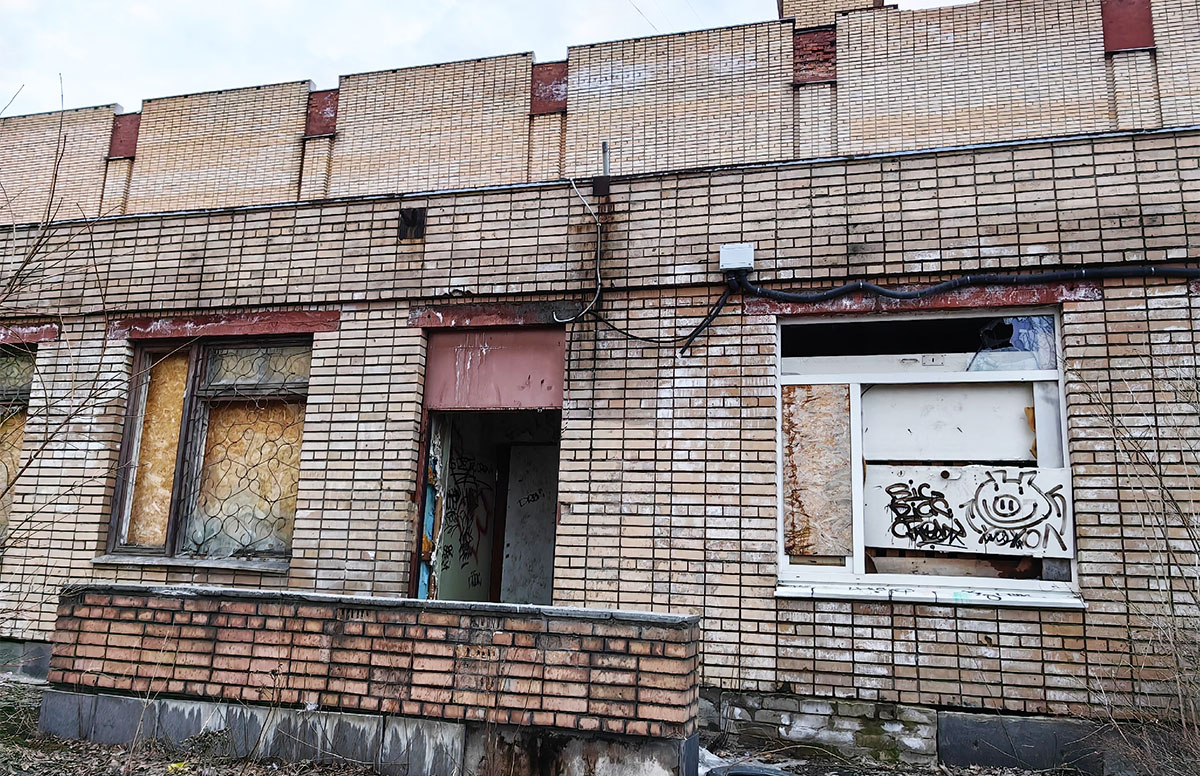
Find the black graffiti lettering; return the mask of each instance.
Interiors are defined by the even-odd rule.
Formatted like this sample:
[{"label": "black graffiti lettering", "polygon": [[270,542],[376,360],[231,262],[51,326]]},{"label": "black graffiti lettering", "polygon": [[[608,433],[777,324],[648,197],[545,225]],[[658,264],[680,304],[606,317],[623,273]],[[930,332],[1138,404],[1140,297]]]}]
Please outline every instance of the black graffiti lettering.
[{"label": "black graffiti lettering", "polygon": [[933,489],[927,482],[914,486],[913,481],[893,483],[884,490],[891,497],[886,509],[892,514],[891,532],[893,536],[911,541],[917,547],[936,546],[965,547],[966,530],[958,519],[954,517],[944,493]]}]

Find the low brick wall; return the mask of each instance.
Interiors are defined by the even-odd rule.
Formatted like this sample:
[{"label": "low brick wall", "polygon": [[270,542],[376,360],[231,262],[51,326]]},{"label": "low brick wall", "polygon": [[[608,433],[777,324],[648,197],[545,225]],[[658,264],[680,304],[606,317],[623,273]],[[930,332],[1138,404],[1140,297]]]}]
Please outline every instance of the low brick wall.
[{"label": "low brick wall", "polygon": [[308,707],[635,736],[686,738],[695,731],[699,699],[697,681],[698,617],[549,607],[476,604],[215,588],[95,586],[64,593],[58,611],[49,681],[63,689]]}]

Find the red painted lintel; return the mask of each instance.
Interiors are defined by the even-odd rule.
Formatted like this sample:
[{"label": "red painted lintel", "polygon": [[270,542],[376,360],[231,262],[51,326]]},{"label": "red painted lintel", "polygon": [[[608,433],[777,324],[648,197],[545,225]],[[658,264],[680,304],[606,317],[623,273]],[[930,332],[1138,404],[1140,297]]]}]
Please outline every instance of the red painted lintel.
[{"label": "red painted lintel", "polygon": [[15,323],[11,324],[0,325],[0,345],[28,345],[57,340],[60,334],[59,326],[54,323],[36,323],[20,324]]},{"label": "red painted lintel", "polygon": [[754,315],[800,316],[826,314],[853,314],[896,311],[940,310],[985,307],[1013,307],[1054,304],[1066,301],[1094,301],[1102,298],[1099,283],[1090,282],[1056,283],[1031,286],[988,286],[962,289],[917,300],[894,300],[857,292],[829,301],[808,304],[779,302],[760,298],[747,299],[744,312]]},{"label": "red painted lintel", "polygon": [[253,336],[323,332],[337,330],[340,316],[339,310],[327,311],[292,311],[184,316],[125,318],[111,321],[107,333],[107,339],[147,339],[213,336]]},{"label": "red painted lintel", "polygon": [[531,303],[512,303],[443,305],[413,308],[410,312],[408,322],[410,326],[425,328],[481,327],[535,325],[556,325],[555,314],[561,319],[569,317],[579,310],[576,306],[560,303],[535,302]]}]

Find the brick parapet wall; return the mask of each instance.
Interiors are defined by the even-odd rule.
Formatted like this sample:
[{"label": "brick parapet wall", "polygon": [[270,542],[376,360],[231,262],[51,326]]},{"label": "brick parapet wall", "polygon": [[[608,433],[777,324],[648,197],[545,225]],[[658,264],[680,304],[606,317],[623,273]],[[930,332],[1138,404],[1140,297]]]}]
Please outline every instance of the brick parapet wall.
[{"label": "brick parapet wall", "polygon": [[[608,141],[613,171],[619,174],[948,146],[1112,131],[1118,129],[1192,126],[1200,121],[1200,26],[1194,0],[1143,0],[1126,4],[1153,18],[1153,47],[1107,57],[1101,0],[986,0],[959,6],[903,11],[852,0],[785,2],[783,20],[572,47],[567,62],[534,64],[529,53],[343,76],[338,90],[310,93],[307,81],[147,100],[136,137],[129,131],[117,145],[133,164],[108,164],[115,181],[105,180],[105,158],[113,131],[111,107],[0,119],[0,183],[20,201],[14,209],[0,208],[0,223],[34,221],[42,214],[62,115],[68,144],[58,188],[64,215],[153,212],[545,181],[600,173],[602,142]],[[307,139],[311,93],[338,100],[316,125],[322,141]]]},{"label": "brick parapet wall", "polygon": [[489,604],[472,604],[238,590],[96,586],[66,593],[60,602],[49,679],[60,688],[291,706],[316,704],[323,708],[638,736],[685,738],[695,731],[699,699],[697,680],[699,627],[696,617]]}]

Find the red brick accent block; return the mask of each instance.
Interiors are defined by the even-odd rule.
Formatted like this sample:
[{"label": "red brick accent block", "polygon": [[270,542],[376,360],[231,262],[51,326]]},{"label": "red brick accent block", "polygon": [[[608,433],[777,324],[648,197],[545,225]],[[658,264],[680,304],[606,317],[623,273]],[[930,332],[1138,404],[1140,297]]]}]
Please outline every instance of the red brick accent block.
[{"label": "red brick accent block", "polygon": [[259,704],[318,705],[322,708],[653,737],[685,738],[695,732],[698,709],[698,617],[570,608],[463,603],[196,587],[93,586],[69,591],[60,598],[49,681],[62,689],[164,695]]},{"label": "red brick accent block", "polygon": [[798,85],[803,84],[836,81],[836,29],[832,26],[798,30],[794,33],[793,42],[794,65],[793,70],[793,83]]}]

